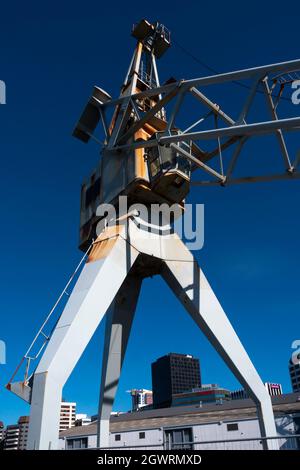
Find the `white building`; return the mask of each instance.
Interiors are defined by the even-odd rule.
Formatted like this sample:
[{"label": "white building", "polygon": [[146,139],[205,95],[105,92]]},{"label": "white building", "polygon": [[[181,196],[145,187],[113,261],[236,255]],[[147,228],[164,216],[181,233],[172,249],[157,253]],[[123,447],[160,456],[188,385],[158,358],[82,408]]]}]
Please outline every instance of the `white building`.
[{"label": "white building", "polygon": [[91,422],[91,418],[86,415],[88,414],[76,414],[75,419],[75,426],[85,426],[90,424]]},{"label": "white building", "polygon": [[128,392],[131,394],[132,400],[132,411],[137,411],[142,408],[148,405],[152,405],[153,401],[153,393],[151,390],[143,389],[132,389]]},{"label": "white building", "polygon": [[76,413],[76,403],[72,402],[62,402],[61,405],[60,417],[59,430],[60,432],[64,430],[68,429],[75,425]]},{"label": "white building", "polygon": [[[111,417],[110,426],[110,448],[132,449],[137,448],[146,448],[151,450],[184,448],[197,450],[214,449],[262,449],[259,426],[254,403],[249,399],[227,401],[222,404],[209,404],[201,406],[186,406],[147,410],[122,414],[117,417]],[[300,433],[300,397],[296,394],[291,394],[272,397],[273,406],[276,422],[280,448],[300,448],[300,441],[292,435]],[[96,448],[97,423],[93,422],[89,425],[70,429],[60,434],[59,449],[89,448]]]}]

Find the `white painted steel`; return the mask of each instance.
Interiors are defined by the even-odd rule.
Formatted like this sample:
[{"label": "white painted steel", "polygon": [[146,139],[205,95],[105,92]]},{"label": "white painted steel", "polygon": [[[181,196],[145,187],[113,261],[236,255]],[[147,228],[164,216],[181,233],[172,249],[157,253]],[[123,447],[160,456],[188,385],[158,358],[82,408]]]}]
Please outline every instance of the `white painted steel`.
[{"label": "white painted steel", "polygon": [[98,416],[98,447],[109,447],[109,420],[118,386],[120,375],[132,324],[141,286],[142,280],[139,276],[128,275],[117,294],[106,315],[106,326],[102,366],[102,372]]},{"label": "white painted steel", "polygon": [[53,333],[48,345],[34,374],[31,403],[30,420],[28,440],[28,449],[55,449],[58,442],[59,416],[62,388],[82,354],[131,268],[138,254],[123,238],[119,237],[109,254],[106,258],[86,264],[74,288],[69,300]]},{"label": "white painted steel", "polygon": [[[109,442],[109,417],[115,396],[142,278],[150,275],[151,261],[161,260],[162,269],[161,274],[194,320],[256,403],[262,436],[276,436],[276,430],[270,397],[252,363],[196,260],[183,243],[177,234],[170,233],[170,226],[157,224],[158,214],[154,213],[150,226],[156,230],[149,232],[147,220],[141,214],[137,217],[131,215],[125,222],[114,246],[104,259],[87,263],[80,276],[34,375],[28,444],[28,448],[48,449],[56,447],[58,442],[59,411],[62,388],[91,338],[94,332],[107,311],[107,318],[102,371],[102,379],[99,404],[99,433],[98,444],[102,447],[107,447]],[[129,273],[131,268],[141,255],[147,255],[148,263],[139,275]],[[271,440],[265,444],[270,449],[276,448],[277,443]]]}]

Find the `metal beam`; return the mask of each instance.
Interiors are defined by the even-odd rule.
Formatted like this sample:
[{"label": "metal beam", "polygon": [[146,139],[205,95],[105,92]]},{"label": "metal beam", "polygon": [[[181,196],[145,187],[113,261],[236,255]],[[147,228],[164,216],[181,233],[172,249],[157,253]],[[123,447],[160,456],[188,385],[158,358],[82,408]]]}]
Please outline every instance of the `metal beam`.
[{"label": "metal beam", "polygon": [[193,86],[190,91],[193,96],[197,99],[203,104],[208,107],[216,114],[228,124],[230,125],[234,125],[235,121],[224,112],[221,110],[219,105],[215,103],[214,103],[207,97],[197,89]]},{"label": "metal beam", "polygon": [[[188,251],[181,240],[182,246],[181,250],[178,241],[177,252],[184,256],[183,261],[173,260],[166,260],[162,272],[162,276],[184,307],[229,368],[257,405],[259,422],[262,437],[272,436],[276,435],[276,429],[271,399],[256,370],[217,298],[192,253]],[[270,441],[264,441],[264,449],[278,449],[278,443]]]},{"label": "metal beam", "polygon": [[119,142],[120,143],[125,142],[131,137],[148,122],[150,118],[156,115],[177,93],[177,90],[173,90],[173,91],[166,95],[154,106],[139,120],[134,123],[128,130],[124,135],[121,135],[117,143]]},{"label": "metal beam", "polygon": [[153,139],[146,141],[140,141],[114,147],[112,150],[121,150],[153,147],[158,145],[158,143],[162,145],[184,141],[202,140],[206,140],[228,137],[237,138],[245,136],[269,134],[279,129],[283,129],[287,131],[300,130],[300,117],[295,118],[289,118],[276,121],[269,121],[230,127],[200,131],[192,133],[174,135],[170,136],[163,136],[158,139],[159,140]]},{"label": "metal beam", "polygon": [[216,177],[220,179],[220,181],[224,181],[225,180],[224,176],[213,169],[199,160],[195,157],[177,145],[173,143],[169,146],[175,150],[190,161],[203,170]]},{"label": "metal beam", "polygon": [[234,151],[231,159],[228,166],[226,173],[226,182],[230,177],[236,164],[237,160],[244,145],[248,138],[249,137],[244,137],[242,138],[241,138]]},{"label": "metal beam", "polygon": [[247,116],[254,99],[260,82],[261,81],[261,77],[257,78],[255,78],[250,91],[240,114],[235,124],[235,125],[239,125],[243,123],[243,121],[246,125],[245,119]]},{"label": "metal beam", "polygon": [[[271,175],[248,176],[237,178],[230,178],[225,180],[225,185],[245,183],[270,182],[275,181],[292,180],[296,180],[300,179],[300,172],[295,172],[291,173],[289,172],[285,172],[287,173]],[[221,184],[219,181],[195,181],[190,183],[192,187],[193,186],[217,186]]]},{"label": "metal beam", "polygon": [[167,144],[173,142],[178,142],[192,140],[206,140],[234,136],[238,136],[266,134],[271,133],[279,129],[292,130],[300,129],[300,116],[295,118],[291,118],[274,121],[270,121],[236,126],[232,126],[227,128],[223,128],[200,131],[192,133],[182,134],[170,136],[164,136],[159,139],[159,144]]},{"label": "metal beam", "polygon": [[[133,95],[133,99],[139,99],[148,96],[157,96],[163,93],[170,92],[173,88],[181,86],[190,90],[194,87],[201,86],[205,86],[224,83],[251,78],[259,74],[262,76],[277,72],[291,72],[300,70],[300,59],[278,63],[257,67],[209,76],[188,80],[182,80],[153,89],[143,91]],[[102,104],[101,107],[114,106],[121,103],[125,98],[121,97]]]},{"label": "metal beam", "polygon": [[300,59],[290,61],[251,68],[225,73],[199,78],[184,81],[183,85],[188,87],[199,86],[204,86],[208,85],[224,83],[239,80],[248,79],[254,77],[258,75],[262,76],[266,75],[270,73],[287,72],[291,72],[300,70]]},{"label": "metal beam", "polygon": [[109,447],[109,422],[113,405],[117,391],[123,363],[129,338],[134,316],[142,282],[142,278],[134,275],[129,274],[123,283],[115,298],[106,314],[106,323],[102,365],[102,372],[98,413],[97,448]]},{"label": "metal beam", "polygon": [[[281,129],[277,129],[279,130],[276,130],[276,134],[283,158],[286,168],[291,171],[292,167],[287,148]],[[268,107],[272,118],[274,121],[278,120],[278,117],[271,94],[271,93],[267,80],[265,80],[267,79],[263,80],[263,84]]]}]

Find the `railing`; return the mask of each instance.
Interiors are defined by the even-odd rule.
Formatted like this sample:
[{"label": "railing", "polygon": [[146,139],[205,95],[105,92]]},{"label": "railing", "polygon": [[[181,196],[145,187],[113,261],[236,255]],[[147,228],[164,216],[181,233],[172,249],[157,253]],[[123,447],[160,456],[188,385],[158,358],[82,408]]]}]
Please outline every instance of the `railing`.
[{"label": "railing", "polygon": [[249,438],[224,440],[202,441],[178,442],[167,442],[155,444],[126,445],[126,443],[123,445],[114,446],[106,448],[101,448],[101,450],[164,450],[168,451],[181,450],[192,450],[196,451],[209,450],[264,450],[264,441],[268,441],[269,444],[273,442],[276,443],[279,450],[300,450],[300,434],[295,434],[293,435],[289,435],[264,438]]}]

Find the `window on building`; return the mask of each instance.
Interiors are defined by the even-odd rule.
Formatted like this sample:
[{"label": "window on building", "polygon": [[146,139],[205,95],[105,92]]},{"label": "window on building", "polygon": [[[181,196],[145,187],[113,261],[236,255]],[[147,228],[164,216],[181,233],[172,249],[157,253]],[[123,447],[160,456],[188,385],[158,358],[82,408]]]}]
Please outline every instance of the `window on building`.
[{"label": "window on building", "polygon": [[121,441],[121,435],[120,434],[116,434],[115,437],[115,441]]},{"label": "window on building", "polygon": [[165,430],[165,442],[166,450],[180,449],[184,449],[193,450],[193,445],[192,443],[193,439],[192,428],[176,428],[169,430]]},{"label": "window on building", "polygon": [[73,439],[68,439],[67,442],[67,449],[80,449],[87,448],[88,446],[88,438],[77,438]]},{"label": "window on building", "polygon": [[229,423],[231,424],[227,424],[227,431],[237,431],[239,429],[238,424],[239,423]]},{"label": "window on building", "polygon": [[139,439],[145,439],[145,432],[139,432]]}]

